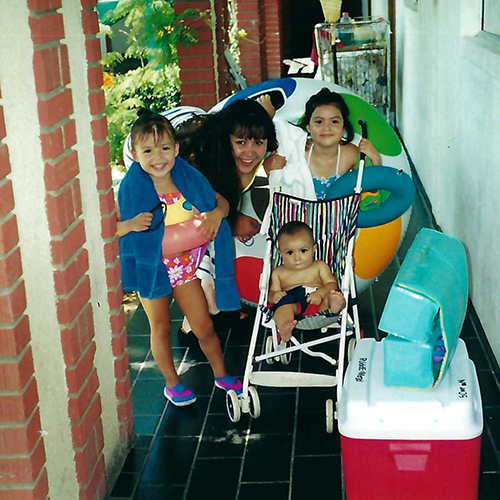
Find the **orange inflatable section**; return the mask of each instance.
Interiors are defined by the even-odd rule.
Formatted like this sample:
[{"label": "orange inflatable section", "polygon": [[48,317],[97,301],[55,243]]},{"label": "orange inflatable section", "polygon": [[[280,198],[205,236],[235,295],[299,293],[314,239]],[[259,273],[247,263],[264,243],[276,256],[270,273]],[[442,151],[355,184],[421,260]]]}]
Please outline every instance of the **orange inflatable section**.
[{"label": "orange inflatable section", "polygon": [[355,244],[353,254],[355,275],[362,279],[371,280],[381,273],[392,258],[398,247],[401,238],[402,230],[402,218],[400,217],[393,221],[383,225],[374,227],[361,229]]}]

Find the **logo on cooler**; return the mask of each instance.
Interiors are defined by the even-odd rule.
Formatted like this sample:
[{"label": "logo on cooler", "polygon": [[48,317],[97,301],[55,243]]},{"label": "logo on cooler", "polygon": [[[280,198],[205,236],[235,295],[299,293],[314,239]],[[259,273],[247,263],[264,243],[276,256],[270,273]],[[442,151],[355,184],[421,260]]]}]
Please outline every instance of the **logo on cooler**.
[{"label": "logo on cooler", "polygon": [[458,391],[458,397],[461,399],[468,398],[467,385],[467,383],[465,379],[459,379],[458,382],[459,386]]},{"label": "logo on cooler", "polygon": [[357,382],[363,382],[367,372],[367,359],[365,356],[364,358],[360,358],[358,362],[358,373],[354,380]]}]

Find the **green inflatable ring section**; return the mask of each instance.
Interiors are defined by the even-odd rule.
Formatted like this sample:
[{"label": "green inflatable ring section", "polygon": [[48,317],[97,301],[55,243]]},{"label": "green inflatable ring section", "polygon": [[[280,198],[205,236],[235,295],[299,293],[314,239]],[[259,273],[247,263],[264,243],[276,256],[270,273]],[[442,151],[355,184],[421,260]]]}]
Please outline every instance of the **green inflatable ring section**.
[{"label": "green inflatable ring section", "polygon": [[371,105],[356,95],[341,93],[341,94],[350,110],[349,119],[354,128],[355,133],[361,135],[361,128],[357,121],[363,119],[368,125],[368,137],[380,154],[396,157],[402,153],[402,146],[400,141],[393,129],[386,121],[384,117]]}]

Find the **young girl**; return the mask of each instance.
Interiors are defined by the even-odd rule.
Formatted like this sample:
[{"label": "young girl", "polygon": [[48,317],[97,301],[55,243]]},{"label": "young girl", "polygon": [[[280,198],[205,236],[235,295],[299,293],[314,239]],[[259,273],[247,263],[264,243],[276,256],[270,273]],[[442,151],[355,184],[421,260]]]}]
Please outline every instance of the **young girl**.
[{"label": "young girl", "polygon": [[[349,119],[349,110],[342,96],[325,87],[309,99],[306,104],[305,113],[300,125],[308,133],[309,137],[299,128],[278,119],[274,119],[280,144],[279,153],[287,158],[287,165],[282,174],[282,183],[286,193],[289,186],[292,193],[305,198],[326,199],[330,186],[340,177],[352,169],[356,164],[360,153],[365,153],[374,165],[381,165],[381,156],[368,139],[362,139],[357,147],[351,143],[355,133]],[[264,107],[270,116],[274,117],[275,110],[268,95],[258,98],[259,103]],[[299,176],[305,171],[304,163],[311,176]]]},{"label": "young girl", "polygon": [[150,324],[152,354],[166,380],[165,397],[175,405],[184,406],[195,402],[196,396],[179,378],[174,365],[170,341],[171,331],[170,303],[172,296],[189,321],[202,349],[213,369],[216,386],[227,391],[231,389],[241,393],[241,382],[226,372],[219,340],[214,330],[204,293],[195,274],[198,259],[203,255],[206,245],[196,248],[184,248],[177,251],[169,250],[170,238],[180,217],[184,222],[194,217],[194,207],[201,213],[202,222],[197,231],[209,239],[214,239],[216,275],[217,306],[223,310],[236,310],[241,307],[233,273],[233,254],[230,230],[225,220],[228,210],[227,202],[215,194],[207,180],[195,169],[178,157],[179,148],[173,128],[167,119],[158,114],[144,114],[135,122],[131,132],[133,163],[121,183],[118,198],[118,228],[123,288],[127,291],[137,291]]}]

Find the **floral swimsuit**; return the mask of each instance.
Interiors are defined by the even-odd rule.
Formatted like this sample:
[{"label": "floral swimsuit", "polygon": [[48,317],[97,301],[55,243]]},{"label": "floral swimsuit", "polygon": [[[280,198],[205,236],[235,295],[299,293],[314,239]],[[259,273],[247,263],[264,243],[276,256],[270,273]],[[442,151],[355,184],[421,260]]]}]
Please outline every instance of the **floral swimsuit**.
[{"label": "floral swimsuit", "polygon": [[[196,271],[204,251],[202,252],[197,248],[174,257],[163,256],[162,261],[166,268],[172,288],[185,284],[196,279]],[[194,215],[194,210],[192,204],[185,199],[180,192],[159,195],[160,200],[164,201],[167,206],[167,214],[165,218],[165,224],[166,226],[164,238],[168,238],[168,226],[191,219]],[[201,253],[201,257],[197,256]]]}]

